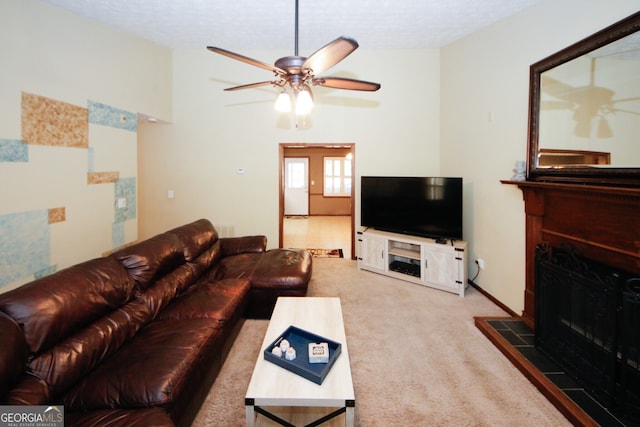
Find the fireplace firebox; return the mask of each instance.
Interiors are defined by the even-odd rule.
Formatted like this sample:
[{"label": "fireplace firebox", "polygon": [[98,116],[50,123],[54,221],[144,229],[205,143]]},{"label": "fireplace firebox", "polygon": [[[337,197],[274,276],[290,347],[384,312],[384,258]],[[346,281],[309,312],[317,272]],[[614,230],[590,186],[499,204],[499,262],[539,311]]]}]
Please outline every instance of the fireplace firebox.
[{"label": "fireplace firebox", "polygon": [[640,416],[640,278],[629,273],[581,256],[574,247],[567,245],[556,247],[544,243],[537,246],[535,269],[535,343],[538,348],[561,366],[598,400],[604,405],[622,412],[636,419]]}]

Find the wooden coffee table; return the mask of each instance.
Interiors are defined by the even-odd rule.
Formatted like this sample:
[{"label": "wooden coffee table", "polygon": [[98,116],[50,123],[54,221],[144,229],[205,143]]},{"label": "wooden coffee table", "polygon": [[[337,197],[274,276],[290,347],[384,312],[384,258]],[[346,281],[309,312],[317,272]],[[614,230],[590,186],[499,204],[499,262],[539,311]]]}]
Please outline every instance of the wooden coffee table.
[{"label": "wooden coffee table", "polygon": [[[311,426],[319,425],[345,413],[345,426],[355,426],[355,398],[352,380],[349,357],[340,302],[340,298],[300,297],[280,297],[277,301],[255,366],[245,398],[246,418],[246,426],[254,426],[259,414],[283,426],[295,426],[290,422],[264,408],[267,407],[290,407],[289,415],[293,414],[294,418],[306,418],[311,414],[318,413],[318,408],[337,408],[306,425]],[[264,359],[262,351],[275,340],[291,325],[295,326],[341,344],[341,353],[321,385],[315,383]]]}]

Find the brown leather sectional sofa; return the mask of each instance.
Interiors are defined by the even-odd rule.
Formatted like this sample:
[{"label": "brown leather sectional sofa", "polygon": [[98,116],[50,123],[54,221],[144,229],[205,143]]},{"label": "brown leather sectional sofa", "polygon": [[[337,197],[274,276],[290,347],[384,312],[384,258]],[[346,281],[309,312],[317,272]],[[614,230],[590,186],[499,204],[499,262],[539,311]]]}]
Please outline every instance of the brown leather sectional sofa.
[{"label": "brown leather sectional sofa", "polygon": [[307,250],[267,249],[264,235],[221,239],[209,221],[202,219],[166,232],[118,251],[112,255],[83,262],[0,295],[0,404],[29,405],[64,404],[66,425],[151,426],[190,425],[216,377],[245,317],[269,317],[278,295],[305,296],[312,271],[312,260]]}]

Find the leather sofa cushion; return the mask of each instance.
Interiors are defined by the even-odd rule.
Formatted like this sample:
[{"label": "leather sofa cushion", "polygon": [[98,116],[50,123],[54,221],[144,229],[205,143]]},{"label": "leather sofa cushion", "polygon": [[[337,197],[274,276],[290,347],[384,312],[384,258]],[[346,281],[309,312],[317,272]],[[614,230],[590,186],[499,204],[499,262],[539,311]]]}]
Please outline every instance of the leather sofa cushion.
[{"label": "leather sofa cushion", "polygon": [[200,318],[207,318],[215,320],[221,326],[232,319],[238,313],[243,313],[251,283],[246,279],[226,279],[213,282],[200,282],[192,286],[182,295],[161,312],[157,319],[166,320],[178,320]]},{"label": "leather sofa cushion", "polygon": [[226,278],[245,278],[250,279],[253,289],[296,290],[306,290],[312,273],[312,261],[311,254],[306,250],[273,249],[265,252],[253,253],[245,253],[223,258],[207,273],[207,279],[212,280]]},{"label": "leather sofa cushion", "polygon": [[222,344],[219,327],[209,319],[194,319],[178,321],[154,321],[139,332],[131,341],[85,377],[64,396],[65,410],[78,411],[112,408],[126,409],[153,406],[171,406],[175,400],[202,381],[203,372],[210,370],[212,364],[220,364],[220,355]]},{"label": "leather sofa cushion", "polygon": [[208,248],[194,260],[186,262],[193,270],[197,279],[204,273],[210,269],[222,256],[220,240],[217,240],[212,246]]},{"label": "leather sofa cushion", "polygon": [[252,278],[254,270],[265,253],[266,252],[257,252],[255,253],[243,253],[236,255],[222,258],[207,272],[206,277],[207,279],[212,281],[227,278],[235,278],[239,279],[243,278],[248,279]]},{"label": "leather sofa cushion", "polygon": [[22,327],[30,352],[37,353],[48,348],[107,313],[120,307],[132,298],[134,293],[134,283],[119,263],[112,258],[97,258],[65,269],[46,277],[31,282],[8,293],[0,294],[0,309],[11,316]]},{"label": "leather sofa cushion", "polygon": [[193,261],[209,247],[218,240],[218,234],[211,222],[206,219],[201,219],[170,230],[169,233],[175,234],[183,244],[184,248],[184,257],[186,261]]},{"label": "leather sofa cushion", "polygon": [[263,252],[266,250],[267,240],[266,236],[257,235],[255,236],[249,236],[226,238],[221,238],[222,253],[224,257],[236,255],[244,253],[259,252]]},{"label": "leather sofa cushion", "polygon": [[155,280],[176,268],[185,262],[183,250],[183,246],[177,236],[174,234],[166,232],[155,236],[151,238],[124,248],[116,252],[112,255],[122,264],[132,278],[137,282],[141,289],[146,289]]},{"label": "leather sofa cushion", "polygon": [[3,404],[12,405],[41,405],[53,402],[49,390],[49,388],[45,381],[28,373],[22,377],[16,386],[12,388],[4,400],[0,400]]},{"label": "leather sofa cushion", "polygon": [[65,412],[65,427],[103,426],[116,427],[174,427],[175,425],[167,413],[162,408],[142,408],[140,409],[132,410],[110,409],[98,410],[86,413],[81,412],[77,413],[69,412]]},{"label": "leather sofa cushion", "polygon": [[0,352],[0,378],[3,378],[0,382],[0,403],[8,392],[18,381],[25,371],[28,355],[28,347],[21,329],[19,325],[11,318],[4,313],[0,312],[0,345],[4,346],[4,351]]},{"label": "leather sofa cushion", "polygon": [[310,252],[305,250],[273,249],[266,252],[256,266],[252,276],[252,287],[255,289],[272,289],[276,290],[280,288],[284,290],[306,290],[312,273],[312,260]]},{"label": "leather sofa cushion", "polygon": [[139,299],[145,302],[151,311],[154,318],[174,299],[179,292],[193,283],[195,276],[193,269],[184,264],[156,281],[144,292],[139,295]]},{"label": "leather sofa cushion", "polygon": [[140,301],[134,300],[125,306],[100,318],[88,327],[78,332],[49,349],[39,354],[30,362],[29,367],[30,372],[45,381],[49,385],[51,396],[57,396],[77,382],[109,356],[117,351],[151,320],[151,312],[147,305]]}]

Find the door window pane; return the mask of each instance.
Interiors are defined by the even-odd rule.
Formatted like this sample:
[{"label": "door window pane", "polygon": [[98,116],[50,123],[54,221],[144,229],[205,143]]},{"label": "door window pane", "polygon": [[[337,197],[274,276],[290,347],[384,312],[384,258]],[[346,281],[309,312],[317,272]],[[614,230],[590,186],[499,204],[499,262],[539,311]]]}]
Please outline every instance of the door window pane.
[{"label": "door window pane", "polygon": [[304,163],[288,163],[287,178],[287,187],[290,189],[299,189],[304,188],[305,181],[304,170]]}]

